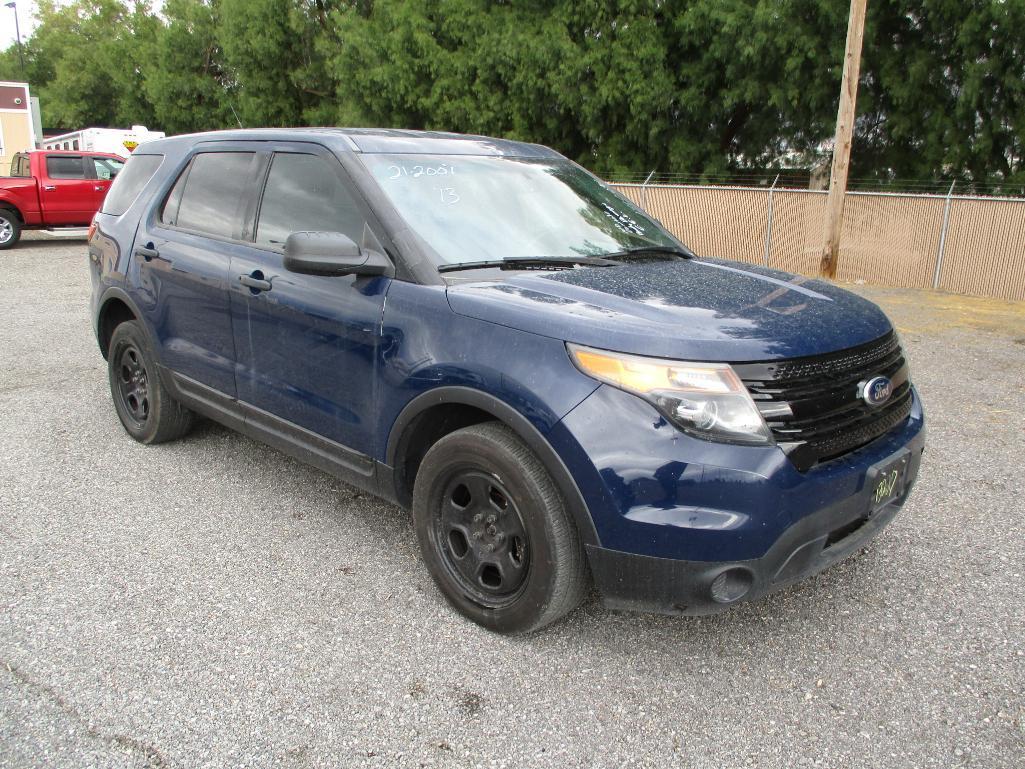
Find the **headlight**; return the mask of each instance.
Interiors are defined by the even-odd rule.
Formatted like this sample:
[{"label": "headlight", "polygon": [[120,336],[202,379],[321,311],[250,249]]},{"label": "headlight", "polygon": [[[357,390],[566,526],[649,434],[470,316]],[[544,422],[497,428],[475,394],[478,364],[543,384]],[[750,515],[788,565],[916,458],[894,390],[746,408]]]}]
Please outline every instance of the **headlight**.
[{"label": "headlight", "polygon": [[742,381],[728,364],[672,361],[635,356],[567,344],[570,355],[580,370],[592,377],[639,396],[650,402],[667,420],[689,434],[705,439],[739,443],[768,444],[772,442],[771,434]]}]

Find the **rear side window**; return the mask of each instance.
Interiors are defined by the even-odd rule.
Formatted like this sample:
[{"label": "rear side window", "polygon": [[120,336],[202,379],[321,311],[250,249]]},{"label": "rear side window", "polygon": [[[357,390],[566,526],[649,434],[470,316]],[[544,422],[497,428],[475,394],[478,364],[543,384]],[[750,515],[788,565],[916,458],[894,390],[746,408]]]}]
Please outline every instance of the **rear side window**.
[{"label": "rear side window", "polygon": [[21,154],[17,154],[11,168],[11,177],[27,177],[30,175],[29,170],[29,161],[27,155]]},{"label": "rear side window", "polygon": [[170,195],[161,216],[161,222],[177,227],[227,238],[235,237],[235,232],[240,221],[240,207],[246,193],[250,167],[255,153],[241,152],[213,152],[198,154],[180,177]]},{"label": "rear side window", "polygon": [[110,188],[101,208],[102,213],[119,216],[125,213],[138,196],[142,189],[152,177],[160,165],[163,159],[163,155],[134,155],[129,158],[122,172],[116,174],[116,178]]},{"label": "rear side window", "polygon": [[280,153],[273,157],[260,209],[256,237],[256,244],[281,250],[289,234],[299,231],[326,231],[343,233],[358,244],[362,242],[365,220],[354,199],[328,161],[314,155],[304,154]]},{"label": "rear side window", "polygon": [[47,174],[50,178],[59,179],[86,179],[85,170],[81,156],[48,156],[46,160]]}]

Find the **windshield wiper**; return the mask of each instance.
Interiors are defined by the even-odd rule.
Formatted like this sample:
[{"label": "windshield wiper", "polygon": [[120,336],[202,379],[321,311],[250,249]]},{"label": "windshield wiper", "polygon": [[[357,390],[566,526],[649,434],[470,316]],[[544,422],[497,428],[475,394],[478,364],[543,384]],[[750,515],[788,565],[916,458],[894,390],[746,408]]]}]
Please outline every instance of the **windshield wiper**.
[{"label": "windshield wiper", "polygon": [[603,258],[622,261],[626,261],[635,256],[642,256],[646,254],[663,255],[672,255],[686,259],[695,258],[695,255],[687,249],[676,246],[652,244],[652,245],[630,247],[620,251],[603,254]]},{"label": "windshield wiper", "polygon": [[577,266],[599,267],[616,266],[617,262],[606,258],[590,257],[513,257],[513,258],[444,264],[437,267],[440,273],[466,270],[492,268],[498,268],[504,270],[538,270],[567,269]]}]

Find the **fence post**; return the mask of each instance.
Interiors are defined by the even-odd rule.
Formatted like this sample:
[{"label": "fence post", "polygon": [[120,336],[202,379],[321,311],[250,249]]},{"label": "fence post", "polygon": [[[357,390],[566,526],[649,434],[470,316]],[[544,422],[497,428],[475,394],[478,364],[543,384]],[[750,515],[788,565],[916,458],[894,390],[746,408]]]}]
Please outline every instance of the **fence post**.
[{"label": "fence post", "polygon": [[767,225],[764,250],[764,260],[765,267],[769,265],[773,224],[773,199],[774,191],[779,179],[779,174],[777,174],[768,192],[768,204]]},{"label": "fence post", "polygon": [[648,184],[655,173],[653,169],[642,184],[641,195],[641,208],[648,214],[647,199],[647,188]]},{"label": "fence post", "polygon": [[945,251],[945,244],[948,228],[950,211],[953,191],[956,184],[956,180],[951,184],[946,197],[942,227],[938,251],[935,271],[933,288],[938,290],[940,281],[942,265]]}]

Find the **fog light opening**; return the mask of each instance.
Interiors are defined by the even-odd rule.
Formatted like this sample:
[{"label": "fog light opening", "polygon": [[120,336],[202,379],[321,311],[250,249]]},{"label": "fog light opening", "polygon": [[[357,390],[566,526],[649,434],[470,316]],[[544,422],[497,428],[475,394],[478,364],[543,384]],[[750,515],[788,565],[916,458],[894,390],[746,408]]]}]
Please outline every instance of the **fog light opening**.
[{"label": "fog light opening", "polygon": [[728,604],[738,601],[748,593],[753,583],[753,575],[748,570],[741,568],[731,568],[719,574],[711,583],[710,592],[713,600],[721,604]]}]

